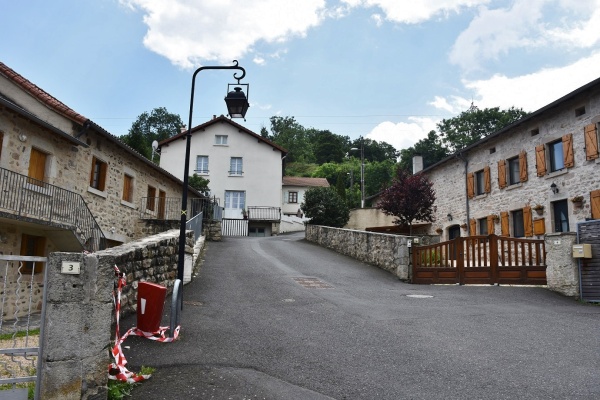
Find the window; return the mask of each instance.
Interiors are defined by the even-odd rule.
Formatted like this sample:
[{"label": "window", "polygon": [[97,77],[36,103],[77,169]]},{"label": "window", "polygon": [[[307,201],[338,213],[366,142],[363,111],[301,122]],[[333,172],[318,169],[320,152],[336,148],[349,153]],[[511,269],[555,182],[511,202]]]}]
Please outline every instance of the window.
[{"label": "window", "polygon": [[225,191],[225,209],[244,209],[245,205],[245,192],[241,191]]},{"label": "window", "polygon": [[209,173],[208,164],[208,156],[197,156],[196,165],[196,170],[194,170],[200,174],[207,174]]},{"label": "window", "polygon": [[227,145],[228,143],[228,136],[226,135],[216,135],[215,138],[215,144],[218,145]]},{"label": "window", "polygon": [[93,156],[92,163],[92,167],[90,177],[90,182],[89,186],[100,191],[105,191],[105,185],[108,166],[105,162],[94,157]]},{"label": "window", "polygon": [[485,193],[484,188],[484,172],[485,171],[482,170],[475,172],[475,180],[476,186],[475,184],[476,190],[476,195],[481,195]]},{"label": "window", "polygon": [[485,166],[483,170],[478,171],[474,173],[467,173],[467,187],[468,197],[472,198],[477,195],[481,195],[485,193],[489,193],[491,191],[490,170],[489,166]]},{"label": "window", "polygon": [[496,152],[496,151],[495,147],[489,149],[489,154],[492,154]]},{"label": "window", "polygon": [[28,175],[30,178],[29,183],[39,186],[42,186],[45,179],[46,164],[47,158],[47,154],[40,151],[32,147],[30,155]]},{"label": "window", "polygon": [[531,136],[535,136],[539,134],[539,128],[535,128],[537,129],[532,129],[530,132]]},{"label": "window", "polygon": [[131,203],[133,202],[133,187],[134,179],[131,175],[124,174],[123,187],[123,191],[122,200]]},{"label": "window", "polygon": [[584,106],[575,109],[575,116],[578,117],[584,115],[585,115],[586,111]]},{"label": "window", "polygon": [[[25,256],[36,256],[41,257],[45,256],[46,238],[41,236],[37,236],[22,234],[21,239],[21,246],[20,255]],[[35,274],[43,272],[43,267],[44,263],[28,261],[18,270],[23,274],[31,274],[32,272]]]},{"label": "window", "polygon": [[563,150],[562,142],[563,141],[559,140],[548,144],[549,154],[550,168],[550,172],[558,171],[564,169]]},{"label": "window", "polygon": [[508,175],[509,185],[512,185],[520,183],[519,157],[513,157],[515,158],[508,159]]},{"label": "window", "polygon": [[513,235],[513,237],[524,237],[525,235],[525,228],[524,223],[523,210],[516,210],[512,212]]},{"label": "window", "polygon": [[487,218],[482,218],[478,220],[479,230],[479,234],[482,235],[488,235],[488,218],[486,217]]},{"label": "window", "polygon": [[242,175],[243,173],[243,159],[240,157],[231,157],[230,162],[230,167],[229,174],[232,175]]},{"label": "window", "polygon": [[298,203],[298,192],[291,192],[290,190],[289,195],[289,203]]},{"label": "window", "polygon": [[555,232],[569,232],[568,208],[568,204],[567,200],[562,200],[558,201],[552,203],[553,214],[554,228]]},{"label": "window", "polygon": [[151,211],[155,211],[156,197],[156,188],[151,186],[148,186],[147,195],[147,200],[146,209]]}]

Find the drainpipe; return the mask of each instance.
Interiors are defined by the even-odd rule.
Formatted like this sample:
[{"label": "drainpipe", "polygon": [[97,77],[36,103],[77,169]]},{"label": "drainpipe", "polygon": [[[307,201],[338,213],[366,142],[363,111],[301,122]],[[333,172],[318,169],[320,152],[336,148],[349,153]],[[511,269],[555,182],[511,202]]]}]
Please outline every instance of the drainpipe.
[{"label": "drainpipe", "polygon": [[464,162],[465,189],[465,207],[467,223],[467,231],[470,237],[470,210],[469,206],[468,185],[468,166],[469,162],[468,159],[464,153],[458,153],[456,157]]}]

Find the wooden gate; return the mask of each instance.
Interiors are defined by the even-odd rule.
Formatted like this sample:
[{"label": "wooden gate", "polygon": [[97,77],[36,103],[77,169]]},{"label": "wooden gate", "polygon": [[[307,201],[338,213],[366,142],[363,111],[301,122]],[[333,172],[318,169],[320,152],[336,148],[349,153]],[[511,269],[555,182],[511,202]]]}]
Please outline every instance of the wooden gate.
[{"label": "wooden gate", "polygon": [[538,240],[520,239],[490,235],[482,236],[458,237],[452,240],[436,244],[412,248],[412,283],[423,284],[517,284],[546,285],[546,256],[544,240]]}]

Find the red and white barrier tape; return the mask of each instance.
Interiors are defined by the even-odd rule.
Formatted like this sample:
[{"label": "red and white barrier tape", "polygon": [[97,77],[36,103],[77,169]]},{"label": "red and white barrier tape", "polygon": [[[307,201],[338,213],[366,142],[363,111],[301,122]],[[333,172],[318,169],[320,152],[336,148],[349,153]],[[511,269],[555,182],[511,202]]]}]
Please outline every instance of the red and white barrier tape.
[{"label": "red and white barrier tape", "polygon": [[177,339],[180,331],[180,325],[174,329],[173,338],[165,336],[165,332],[169,330],[169,327],[160,327],[158,331],[153,333],[141,331],[136,327],[131,328],[122,336],[119,335],[120,307],[122,289],[126,284],[125,274],[120,272],[119,268],[115,265],[115,274],[118,279],[117,292],[113,294],[113,301],[115,305],[116,317],[116,326],[115,343],[111,352],[115,361],[109,365],[108,374],[109,379],[122,381],[130,383],[140,382],[149,378],[152,375],[145,375],[133,373],[126,368],[127,361],[123,353],[121,345],[127,337],[131,334],[164,343],[171,342]]}]

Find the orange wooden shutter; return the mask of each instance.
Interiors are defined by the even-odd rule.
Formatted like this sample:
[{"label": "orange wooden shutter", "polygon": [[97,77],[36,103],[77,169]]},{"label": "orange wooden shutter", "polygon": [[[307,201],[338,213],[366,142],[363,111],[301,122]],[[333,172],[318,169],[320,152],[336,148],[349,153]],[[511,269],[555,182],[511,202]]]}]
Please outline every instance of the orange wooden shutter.
[{"label": "orange wooden shutter", "polygon": [[132,191],[133,187],[132,182],[133,184],[133,178],[127,175],[124,175],[123,188],[123,195],[122,199],[128,202],[132,202]]},{"label": "orange wooden shutter", "polygon": [[533,221],[533,232],[535,236],[544,235],[545,233],[545,220],[544,218],[540,218]]},{"label": "orange wooden shutter", "polygon": [[590,124],[585,127],[584,132],[585,140],[586,160],[592,160],[598,158],[600,155],[598,148],[598,141],[597,128],[596,124]]},{"label": "orange wooden shutter", "polygon": [[542,143],[541,145],[536,146],[535,150],[536,152],[536,164],[537,176],[544,176],[546,173],[546,164],[545,151],[545,147]]},{"label": "orange wooden shutter", "polygon": [[527,206],[523,208],[523,217],[524,223],[525,237],[529,237],[533,236],[533,228],[532,211],[530,206]]},{"label": "orange wooden shutter", "polygon": [[477,221],[473,218],[472,218],[469,223],[469,232],[470,236],[474,236],[477,234],[476,231]]},{"label": "orange wooden shutter", "polygon": [[509,213],[507,212],[501,212],[501,235],[504,236],[510,236],[509,229]]},{"label": "orange wooden shutter", "polygon": [[493,215],[489,215],[487,218],[487,222],[488,234],[489,235],[495,234],[495,224],[494,217]]},{"label": "orange wooden shutter", "polygon": [[469,199],[474,197],[474,174],[472,173],[468,173],[467,176],[467,191]]},{"label": "orange wooden shutter", "polygon": [[564,166],[567,168],[574,167],[573,142],[573,134],[571,133],[563,136],[562,139]]},{"label": "orange wooden shutter", "polygon": [[489,166],[485,166],[484,169],[484,192],[486,193],[490,193],[491,191],[491,179],[490,168]]},{"label": "orange wooden shutter", "polygon": [[591,192],[590,193],[591,213],[592,219],[600,219],[600,190],[595,190]]},{"label": "orange wooden shutter", "polygon": [[506,161],[504,160],[499,160],[498,163],[498,180],[499,188],[504,188],[507,186],[506,171]]},{"label": "orange wooden shutter", "polygon": [[524,182],[528,180],[527,163],[527,153],[523,150],[519,155],[519,164],[520,182]]},{"label": "orange wooden shutter", "polygon": [[[34,148],[31,149],[29,164],[28,176],[38,181],[44,181],[45,176],[46,154]],[[40,182],[36,182],[32,180],[28,183],[33,183],[37,185],[41,184]]]}]

